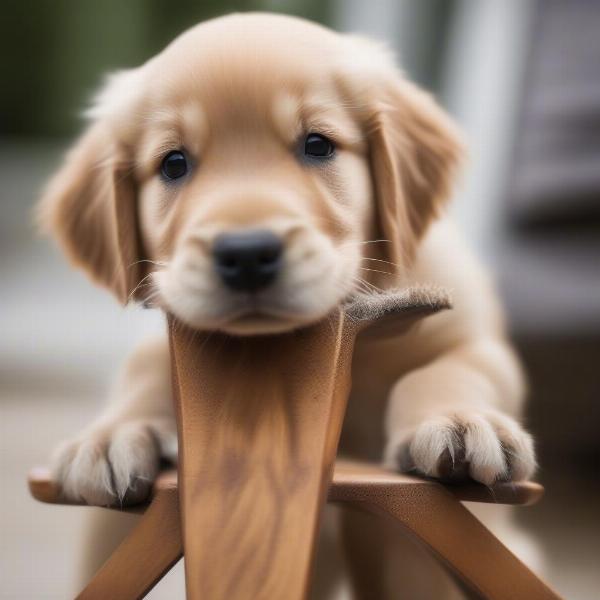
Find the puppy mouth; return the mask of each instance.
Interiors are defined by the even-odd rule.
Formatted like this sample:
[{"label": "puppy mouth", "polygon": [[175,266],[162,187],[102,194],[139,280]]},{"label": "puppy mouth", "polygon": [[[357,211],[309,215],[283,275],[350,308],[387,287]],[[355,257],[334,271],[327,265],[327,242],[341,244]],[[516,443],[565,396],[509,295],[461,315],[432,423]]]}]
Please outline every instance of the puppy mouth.
[{"label": "puppy mouth", "polygon": [[286,332],[300,326],[301,324],[285,318],[258,312],[252,312],[230,320],[219,328],[224,332],[236,335],[261,335],[280,333]]},{"label": "puppy mouth", "polygon": [[268,303],[262,302],[255,298],[249,298],[243,307],[241,307],[220,319],[220,323],[215,323],[215,328],[224,332],[241,335],[279,333],[291,330],[309,322],[305,315],[303,319],[299,315],[274,307]]}]

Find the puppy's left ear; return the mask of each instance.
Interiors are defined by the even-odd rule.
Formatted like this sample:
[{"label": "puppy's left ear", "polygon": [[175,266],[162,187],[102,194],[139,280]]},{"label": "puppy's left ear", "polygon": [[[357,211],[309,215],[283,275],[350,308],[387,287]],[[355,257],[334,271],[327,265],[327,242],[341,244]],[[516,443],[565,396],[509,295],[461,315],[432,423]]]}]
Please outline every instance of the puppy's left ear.
[{"label": "puppy's left ear", "polygon": [[86,272],[93,281],[107,288],[124,304],[137,295],[137,300],[144,300],[138,286],[145,272],[140,260],[143,255],[137,216],[137,185],[134,179],[130,145],[125,139],[134,135],[134,120],[128,117],[134,112],[144,71],[139,68],[113,74],[96,97],[93,106],[86,112],[92,123],[69,152],[63,165],[50,181],[38,206],[37,218],[42,230],[54,236],[71,262]]},{"label": "puppy's left ear", "polygon": [[438,216],[443,205],[450,195],[455,173],[463,155],[463,145],[457,129],[445,112],[435,102],[431,96],[395,73],[376,89],[377,98],[373,100],[369,117],[369,149],[377,204],[378,220],[381,236],[390,242],[386,244],[389,260],[399,265],[407,265],[413,258],[417,242],[421,239],[431,221]]},{"label": "puppy's left ear", "polygon": [[140,260],[141,251],[138,233],[136,192],[130,166],[120,158],[118,145],[104,122],[93,123],[70,152],[63,166],[50,182],[38,207],[38,220],[42,229],[55,237],[67,256],[74,265],[82,269],[97,283],[107,288],[124,304],[131,299],[142,276]]}]

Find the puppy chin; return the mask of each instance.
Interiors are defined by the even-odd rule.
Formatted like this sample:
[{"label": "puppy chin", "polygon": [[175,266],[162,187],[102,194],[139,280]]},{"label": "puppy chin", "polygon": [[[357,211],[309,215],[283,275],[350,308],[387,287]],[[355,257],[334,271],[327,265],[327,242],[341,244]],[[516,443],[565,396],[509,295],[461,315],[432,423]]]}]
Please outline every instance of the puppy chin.
[{"label": "puppy chin", "polygon": [[217,331],[234,336],[249,336],[282,334],[318,322],[328,314],[330,310],[297,314],[291,311],[271,310],[258,304],[251,306],[237,307],[218,313],[204,314],[199,308],[193,309],[194,303],[170,303],[166,302],[164,307],[183,323],[198,331]]},{"label": "puppy chin", "polygon": [[258,303],[254,303],[249,306],[247,302],[240,301],[234,302],[226,295],[216,295],[209,300],[205,298],[201,301],[198,295],[191,292],[163,285],[158,296],[158,306],[192,329],[199,331],[218,331],[235,336],[267,335],[285,333],[319,320],[324,314],[308,314],[296,315],[289,311],[269,310]]},{"label": "puppy chin", "polygon": [[[339,302],[334,301],[329,304],[323,304],[318,308],[314,306],[308,307],[293,307],[270,306],[267,302],[263,307],[259,302],[254,308],[235,314],[213,323],[208,328],[213,330],[217,330],[230,335],[237,336],[269,335],[286,333],[318,322],[327,317]],[[202,329],[207,329],[206,325]]]},{"label": "puppy chin", "polygon": [[190,298],[183,302],[181,296],[177,299],[162,298],[163,309],[170,313],[187,326],[198,331],[217,331],[234,336],[249,336],[282,334],[314,323],[321,320],[333,309],[334,304],[328,309],[322,306],[320,311],[303,311],[297,314],[291,311],[270,310],[266,307],[261,307],[260,303],[249,306],[237,306],[215,313],[206,314],[201,309],[201,305]]}]

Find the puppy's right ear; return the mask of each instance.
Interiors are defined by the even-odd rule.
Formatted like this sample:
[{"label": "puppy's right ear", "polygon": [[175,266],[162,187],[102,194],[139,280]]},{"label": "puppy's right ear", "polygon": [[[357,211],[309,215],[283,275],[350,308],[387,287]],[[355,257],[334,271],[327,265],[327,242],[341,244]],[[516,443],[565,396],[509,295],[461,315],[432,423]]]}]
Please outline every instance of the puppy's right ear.
[{"label": "puppy's right ear", "polygon": [[106,124],[101,120],[92,125],[69,153],[63,166],[50,182],[38,207],[38,217],[41,227],[55,237],[72,263],[81,268],[96,282],[109,288],[124,305],[134,293],[141,278],[140,260],[141,256],[138,229],[135,183],[131,174],[131,164]]},{"label": "puppy's right ear", "polygon": [[460,133],[450,118],[429,94],[408,81],[397,68],[392,54],[384,47],[367,39],[351,35],[344,38],[351,61],[345,60],[340,64],[341,76],[338,80],[349,104],[362,119],[368,141],[376,210],[377,235],[388,242],[382,249],[390,263],[405,267],[412,262],[419,241],[424,235],[430,223],[439,216],[444,205],[449,198],[457,169],[462,160],[463,146]]}]

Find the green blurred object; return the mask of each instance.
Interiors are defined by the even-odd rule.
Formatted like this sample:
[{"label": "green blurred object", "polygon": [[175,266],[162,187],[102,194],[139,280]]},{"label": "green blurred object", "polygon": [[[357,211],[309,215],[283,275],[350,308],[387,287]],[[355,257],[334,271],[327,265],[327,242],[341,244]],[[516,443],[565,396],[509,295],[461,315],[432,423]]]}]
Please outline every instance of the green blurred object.
[{"label": "green blurred object", "polygon": [[92,93],[101,83],[103,74],[112,70],[139,65],[161,49],[181,32],[199,22],[212,17],[238,11],[265,10],[299,15],[324,23],[330,22],[330,1],[324,0],[136,0],[3,0],[0,15],[0,73],[2,84],[0,99],[0,136],[70,137],[81,128],[80,112],[86,105]]}]

